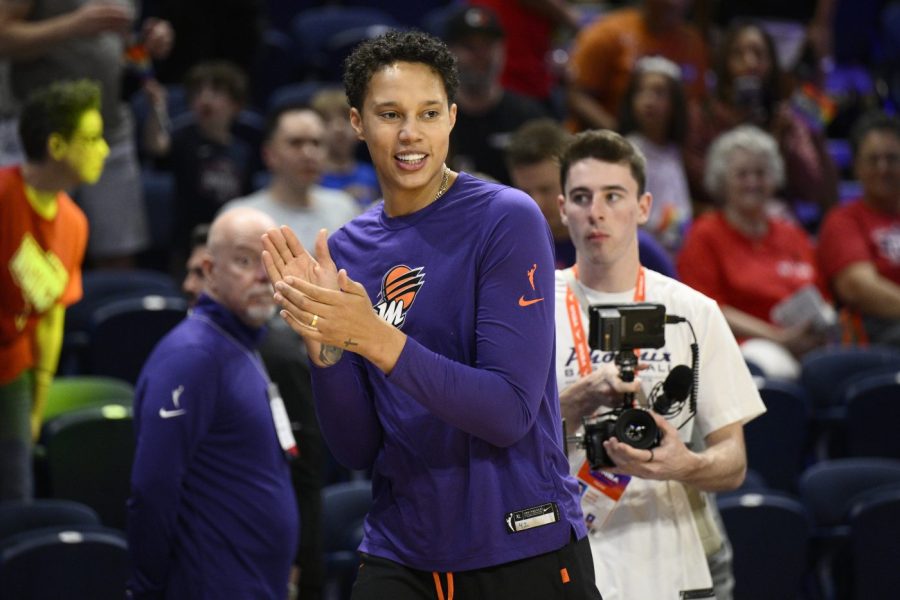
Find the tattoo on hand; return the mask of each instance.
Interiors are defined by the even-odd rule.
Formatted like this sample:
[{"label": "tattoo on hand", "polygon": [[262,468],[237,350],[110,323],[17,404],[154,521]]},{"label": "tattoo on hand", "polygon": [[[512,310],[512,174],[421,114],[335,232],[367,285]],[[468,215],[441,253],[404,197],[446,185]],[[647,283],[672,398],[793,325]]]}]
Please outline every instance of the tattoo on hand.
[{"label": "tattoo on hand", "polygon": [[333,346],[322,344],[320,349],[319,360],[326,365],[334,365],[341,359],[344,349]]},{"label": "tattoo on hand", "polygon": [[355,346],[359,344],[357,343],[352,341],[352,339],[348,338],[343,344],[345,349],[350,347],[351,346]]}]

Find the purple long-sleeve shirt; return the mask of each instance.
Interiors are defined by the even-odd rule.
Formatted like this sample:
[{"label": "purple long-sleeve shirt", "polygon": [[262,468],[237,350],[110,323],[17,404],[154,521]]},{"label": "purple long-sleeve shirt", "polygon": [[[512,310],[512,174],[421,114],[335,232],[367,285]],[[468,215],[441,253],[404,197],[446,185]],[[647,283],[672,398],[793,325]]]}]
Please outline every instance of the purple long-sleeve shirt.
[{"label": "purple long-sleeve shirt", "polygon": [[247,327],[221,305],[203,295],[193,313],[160,341],[147,361],[138,380],[134,410],[137,441],[128,506],[128,536],[134,571],[128,585],[133,597],[200,600],[226,598],[284,598],[298,537],[299,518],[287,461],[277,439],[267,392],[267,377],[258,358],[253,353],[262,332]]},{"label": "purple long-sleeve shirt", "polygon": [[[585,534],[574,480],[570,478],[562,447],[560,417],[554,370],[554,263],[550,231],[535,203],[519,190],[484,182],[463,173],[442,198],[412,215],[389,219],[378,204],[331,236],[329,246],[336,265],[365,286],[377,313],[409,335],[390,377],[356,354],[348,353],[333,367],[314,370],[313,381],[321,426],[333,452],[347,466],[373,469],[374,506],[368,517],[361,550],[423,570],[458,571],[486,567],[552,551]],[[507,526],[516,511],[553,504],[560,515],[557,522],[510,534]]]}]

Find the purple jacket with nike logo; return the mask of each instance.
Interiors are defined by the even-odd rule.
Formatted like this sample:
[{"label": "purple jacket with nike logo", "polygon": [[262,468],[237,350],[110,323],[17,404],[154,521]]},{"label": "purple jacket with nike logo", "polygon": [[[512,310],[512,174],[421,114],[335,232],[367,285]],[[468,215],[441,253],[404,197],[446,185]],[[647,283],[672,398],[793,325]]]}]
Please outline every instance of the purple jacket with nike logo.
[{"label": "purple jacket with nike logo", "polygon": [[263,331],[250,329],[209,297],[202,296],[195,310],[158,344],[144,366],[138,382],[134,408],[137,443],[131,479],[132,493],[128,503],[128,538],[134,569],[128,586],[133,598],[200,599],[243,598],[286,598],[290,567],[298,538],[299,519],[287,461],[277,439],[267,395],[267,382],[253,353]]}]

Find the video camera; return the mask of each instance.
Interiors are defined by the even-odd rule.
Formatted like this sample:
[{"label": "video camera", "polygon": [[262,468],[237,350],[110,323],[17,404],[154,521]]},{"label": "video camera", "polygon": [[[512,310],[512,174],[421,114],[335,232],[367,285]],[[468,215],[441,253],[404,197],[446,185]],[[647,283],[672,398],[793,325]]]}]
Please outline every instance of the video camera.
[{"label": "video camera", "polygon": [[[592,305],[588,307],[590,321],[588,343],[591,349],[615,353],[614,360],[622,380],[628,382],[634,380],[638,357],[635,351],[642,348],[659,348],[665,345],[665,325],[683,323],[689,325],[693,341],[690,345],[691,366],[677,365],[670,370],[665,380],[656,384],[649,394],[648,401],[653,411],[665,417],[670,417],[681,413],[689,401],[689,415],[678,427],[683,427],[696,413],[697,376],[699,357],[699,349],[692,325],[686,318],[674,315],[666,315],[665,305],[652,303],[636,303],[624,305]],[[564,438],[585,449],[590,467],[595,470],[615,466],[603,447],[603,442],[612,437],[639,449],[651,449],[660,445],[661,433],[649,410],[638,407],[633,393],[623,394],[623,405],[599,415],[583,418],[584,434],[570,437],[565,436],[565,422],[563,422]]]},{"label": "video camera", "polygon": [[[665,329],[666,318],[664,304],[639,303],[630,305],[591,305],[589,309],[590,325],[588,343],[592,349],[615,353],[614,361],[618,369],[620,378],[627,382],[633,382],[638,359],[635,350],[641,348],[658,348],[665,345]],[[649,411],[636,406],[634,394],[628,392],[624,397],[623,406],[593,417],[583,418],[584,434],[580,443],[585,448],[588,461],[592,469],[615,466],[603,447],[603,442],[612,437],[639,449],[650,449],[659,445],[661,437],[658,427]]]}]

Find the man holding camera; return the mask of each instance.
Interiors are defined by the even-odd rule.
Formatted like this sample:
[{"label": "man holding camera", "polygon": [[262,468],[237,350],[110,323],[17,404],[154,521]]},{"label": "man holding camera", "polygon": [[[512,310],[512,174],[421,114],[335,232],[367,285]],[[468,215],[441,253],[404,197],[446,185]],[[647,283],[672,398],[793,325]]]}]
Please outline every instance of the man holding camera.
[{"label": "man holding camera", "polygon": [[[645,191],[645,159],[629,142],[615,132],[595,130],[579,133],[562,152],[560,211],[576,249],[576,266],[556,273],[557,372],[562,414],[570,430],[584,435],[583,418],[589,434],[569,447],[572,471],[583,485],[582,506],[588,526],[598,585],[604,599],[641,598],[661,599],[730,597],[730,581],[712,588],[717,564],[727,565],[729,549],[716,523],[707,492],[735,489],[742,482],[747,468],[742,425],[766,410],[717,303],[680,283],[641,266],[638,253],[638,226],[647,221],[653,197]],[[625,382],[617,365],[633,364],[627,344],[619,354],[593,349],[608,346],[590,337],[589,305],[611,305],[623,308],[643,301],[665,306],[664,341],[662,347],[633,350],[638,362],[635,382]],[[609,433],[625,407],[648,408],[659,431],[659,440],[641,449]],[[584,441],[601,450],[606,465],[585,461]],[[688,399],[692,379],[696,396]]]}]

